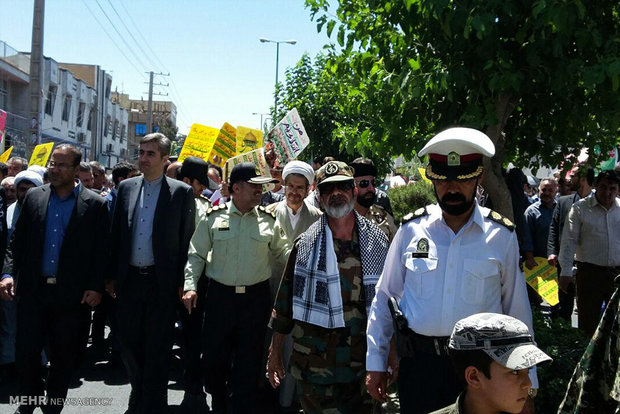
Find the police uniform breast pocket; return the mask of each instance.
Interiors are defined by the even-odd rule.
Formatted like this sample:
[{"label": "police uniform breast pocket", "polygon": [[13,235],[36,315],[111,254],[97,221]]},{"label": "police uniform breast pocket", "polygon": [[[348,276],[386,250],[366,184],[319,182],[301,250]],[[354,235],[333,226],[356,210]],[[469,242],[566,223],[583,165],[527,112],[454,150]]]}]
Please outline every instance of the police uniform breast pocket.
[{"label": "police uniform breast pocket", "polygon": [[485,297],[496,297],[501,294],[499,268],[496,262],[489,260],[483,260],[465,259],[464,263],[461,288],[461,298],[466,303],[476,305],[485,303]]},{"label": "police uniform breast pocket", "polygon": [[269,234],[252,233],[250,236],[252,241],[253,248],[255,256],[253,257],[262,257],[269,254],[269,243],[271,239],[271,235]]},{"label": "police uniform breast pocket", "polygon": [[411,253],[408,254],[411,255],[405,259],[405,266],[407,270],[405,279],[406,287],[412,288],[414,296],[421,299],[428,299],[433,295],[435,288],[437,276],[436,267],[437,269],[437,258],[433,257],[412,257]]},{"label": "police uniform breast pocket", "polygon": [[234,247],[235,232],[231,231],[227,222],[223,221],[213,228],[213,235],[212,258],[214,262],[219,261],[225,261],[228,254],[229,254],[233,251],[230,249]]}]

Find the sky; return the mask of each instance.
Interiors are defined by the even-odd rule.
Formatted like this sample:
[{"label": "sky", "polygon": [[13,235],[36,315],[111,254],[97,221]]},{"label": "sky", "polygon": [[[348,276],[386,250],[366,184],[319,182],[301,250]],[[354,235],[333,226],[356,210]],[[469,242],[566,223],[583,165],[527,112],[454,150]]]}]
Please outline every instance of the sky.
[{"label": "sky", "polygon": [[[314,57],[329,40],[324,32],[318,33],[302,0],[47,0],[45,6],[43,54],[59,62],[97,64],[113,76],[113,90],[130,94],[131,99],[148,98],[148,72],[163,73],[171,76],[155,76],[155,82],[170,86],[154,86],[154,92],[169,96],[154,96],[153,100],[171,100],[177,105],[177,124],[180,133],[187,133],[194,122],[218,128],[225,122],[256,128],[260,127],[260,116],[252,113],[268,113],[273,103],[276,66],[276,44],[259,42],[260,37],[276,40],[297,40],[296,45],[280,44],[279,79],[283,81],[286,68],[295,65],[305,52]],[[3,0],[0,21],[0,39],[19,51],[30,51],[34,0]]]}]

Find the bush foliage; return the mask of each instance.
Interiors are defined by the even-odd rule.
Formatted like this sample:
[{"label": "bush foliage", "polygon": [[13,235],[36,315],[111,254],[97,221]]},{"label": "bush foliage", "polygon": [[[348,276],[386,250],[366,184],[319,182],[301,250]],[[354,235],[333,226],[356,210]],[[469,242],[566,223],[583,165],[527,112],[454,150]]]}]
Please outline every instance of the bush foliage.
[{"label": "bush foliage", "polygon": [[396,223],[399,223],[405,215],[429,204],[434,204],[436,200],[432,184],[422,180],[419,180],[412,184],[394,188],[388,190],[388,196],[389,196]]}]

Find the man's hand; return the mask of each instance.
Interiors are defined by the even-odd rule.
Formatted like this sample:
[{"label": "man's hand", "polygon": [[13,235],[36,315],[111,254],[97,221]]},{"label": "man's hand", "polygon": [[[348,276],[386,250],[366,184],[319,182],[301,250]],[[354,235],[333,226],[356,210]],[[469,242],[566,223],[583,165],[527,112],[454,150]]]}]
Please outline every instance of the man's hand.
[{"label": "man's hand", "polygon": [[560,290],[566,293],[567,293],[569,285],[574,282],[574,277],[568,276],[560,276],[559,279],[559,286]]},{"label": "man's hand", "polygon": [[557,266],[557,260],[558,256],[554,254],[550,254],[552,255],[549,255],[547,260],[548,260],[549,265],[553,266],[553,267]]},{"label": "man's hand", "polygon": [[91,290],[86,290],[84,293],[81,303],[82,304],[86,304],[92,307],[97,306],[101,301],[101,293]]},{"label": "man's hand", "polygon": [[266,366],[267,374],[268,379],[271,385],[274,389],[278,387],[281,383],[285,375],[281,353],[276,353],[272,352],[272,348],[271,346]]},{"label": "man's hand", "polygon": [[370,395],[376,400],[383,402],[387,402],[387,373],[382,371],[368,371],[366,377],[366,387]]},{"label": "man's hand", "polygon": [[282,380],[285,376],[284,367],[282,359],[283,348],[285,337],[285,335],[278,332],[273,332],[271,343],[270,345],[266,369],[268,379],[273,388],[277,388],[281,383]]},{"label": "man's hand", "polygon": [[525,266],[530,270],[537,266],[537,264],[534,258],[532,257],[527,257],[525,261]]},{"label": "man's hand", "polygon": [[8,301],[12,301],[14,296],[14,281],[12,277],[8,277],[0,281],[0,296],[3,300]]},{"label": "man's hand", "polygon": [[184,293],[182,297],[182,301],[189,314],[191,314],[192,309],[196,308],[197,298],[197,292],[193,290],[189,290]]},{"label": "man's hand", "polygon": [[115,281],[113,280],[106,280],[105,283],[105,289],[108,294],[113,298],[116,298],[115,287]]}]

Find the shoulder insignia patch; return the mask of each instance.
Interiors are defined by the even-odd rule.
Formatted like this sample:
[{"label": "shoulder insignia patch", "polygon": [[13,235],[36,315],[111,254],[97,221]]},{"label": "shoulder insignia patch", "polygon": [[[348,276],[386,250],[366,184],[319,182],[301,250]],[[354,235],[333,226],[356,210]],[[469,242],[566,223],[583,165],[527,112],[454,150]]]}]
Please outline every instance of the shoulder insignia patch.
[{"label": "shoulder insignia patch", "polygon": [[502,225],[512,232],[513,231],[515,230],[515,225],[513,222],[496,211],[490,210],[486,217],[495,222],[501,225]]},{"label": "shoulder insignia patch", "polygon": [[415,211],[404,216],[401,221],[401,225],[404,224],[409,221],[425,216],[429,214],[426,208],[427,207],[421,207]]},{"label": "shoulder insignia patch", "polygon": [[259,207],[258,205],[258,210],[275,219],[276,217],[275,211],[272,210],[272,211],[267,210],[264,206],[260,205]]}]

